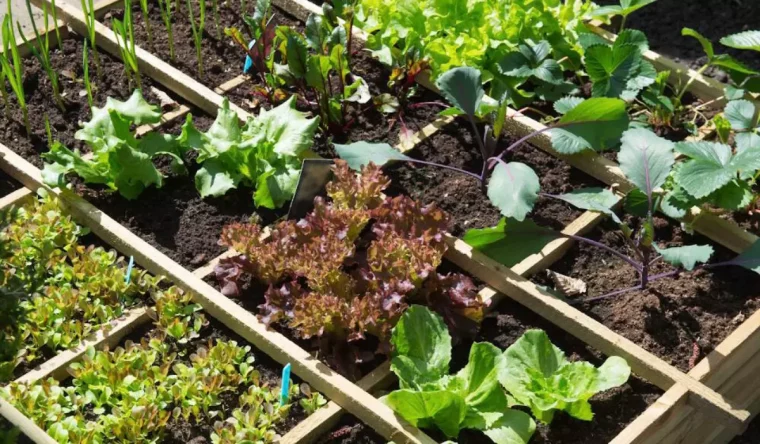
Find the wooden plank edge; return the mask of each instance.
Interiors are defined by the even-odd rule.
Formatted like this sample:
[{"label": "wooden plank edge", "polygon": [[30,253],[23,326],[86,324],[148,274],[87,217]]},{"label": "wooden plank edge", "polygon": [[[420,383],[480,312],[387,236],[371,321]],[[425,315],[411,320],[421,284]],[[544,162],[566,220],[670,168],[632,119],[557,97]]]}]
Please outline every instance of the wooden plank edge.
[{"label": "wooden plank edge", "polygon": [[233,301],[225,297],[214,288],[173,261],[149,244],[125,228],[74,193],[47,188],[42,182],[41,171],[0,143],[0,166],[12,176],[32,189],[46,188],[50,193],[59,197],[69,212],[81,221],[86,220],[93,233],[115,246],[123,253],[134,256],[137,263],[153,274],[165,276],[181,288],[194,294],[197,302],[201,304],[209,315],[221,321],[256,347],[283,365],[290,363],[296,375],[355,415],[389,440],[411,443],[433,443],[432,439],[396,416],[391,409],[313,357],[307,352],[281,334],[267,328],[253,313],[243,310]]},{"label": "wooden plank edge", "polygon": [[29,418],[24,415],[12,405],[8,402],[1,398],[0,399],[0,416],[2,416],[21,431],[25,435],[34,442],[38,444],[56,444],[56,441],[51,438],[47,433],[38,426]]},{"label": "wooden plank edge", "polygon": [[23,204],[33,196],[33,192],[27,188],[21,188],[16,190],[1,198],[0,199],[0,211],[10,208],[12,206]]}]

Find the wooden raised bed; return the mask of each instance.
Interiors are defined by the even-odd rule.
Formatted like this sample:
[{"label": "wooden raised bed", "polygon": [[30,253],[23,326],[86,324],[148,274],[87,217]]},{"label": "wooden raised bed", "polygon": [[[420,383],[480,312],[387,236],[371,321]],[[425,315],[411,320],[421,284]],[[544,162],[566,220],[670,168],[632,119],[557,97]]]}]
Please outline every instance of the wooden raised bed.
[{"label": "wooden raised bed", "polygon": [[[614,442],[725,442],[744,428],[760,407],[760,384],[753,375],[760,363],[760,357],[755,352],[760,339],[760,314],[753,315],[690,372],[685,374],[571,306],[542,290],[524,277],[547,267],[562,256],[571,245],[570,239],[557,240],[510,269],[496,263],[458,239],[449,236],[448,259],[489,285],[480,292],[484,299],[512,298],[564,330],[607,355],[620,355],[627,359],[634,372],[667,392],[662,397],[615,438]],[[193,293],[210,316],[220,320],[278,362],[293,364],[293,373],[333,400],[329,404],[293,429],[281,442],[311,442],[336,423],[344,410],[358,417],[386,438],[398,442],[434,442],[430,437],[396,417],[390,409],[370,394],[393,383],[393,376],[386,362],[355,384],[338,375],[280,334],[266,329],[253,314],[243,310],[201,279],[213,269],[214,261],[193,273],[186,270],[82,199],[72,194],[52,190],[69,212],[101,238],[126,254],[134,256],[137,263],[152,273],[166,276],[179,286]],[[224,93],[242,83],[241,77],[211,90],[146,51],[137,49],[141,72],[210,114],[215,115]],[[608,184],[618,183],[620,192],[627,192],[631,187],[615,164],[599,156],[558,156],[551,148],[549,136],[532,141],[538,147]],[[0,145],[0,168],[28,187],[0,200],[5,205],[27,198],[32,190],[43,188],[40,171],[4,146]],[[737,252],[743,251],[758,238],[733,224],[705,214],[696,221],[695,228],[715,241]],[[37,442],[50,442],[50,438],[6,403],[0,402],[0,413]],[[129,316],[120,327],[93,339],[99,346],[117,340],[119,333],[146,320],[145,314],[138,311]],[[77,33],[84,33],[83,15],[78,9],[62,2],[58,6],[60,16]],[[578,234],[590,231],[603,217],[588,211],[564,229],[567,234]],[[275,1],[282,8],[303,20],[308,13],[322,11],[313,4],[298,0]],[[541,128],[540,123],[511,111],[510,127],[519,135]],[[119,51],[109,29],[98,23],[98,46],[118,57]],[[40,368],[34,375],[54,375],[77,356],[74,351]],[[415,139],[418,143],[439,131],[442,122],[437,121],[422,130]],[[185,108],[171,113],[165,120],[176,119],[189,111]],[[233,106],[241,119],[248,117],[249,113]],[[705,97],[718,97],[714,89],[705,89]],[[669,60],[661,67],[673,66]]]}]

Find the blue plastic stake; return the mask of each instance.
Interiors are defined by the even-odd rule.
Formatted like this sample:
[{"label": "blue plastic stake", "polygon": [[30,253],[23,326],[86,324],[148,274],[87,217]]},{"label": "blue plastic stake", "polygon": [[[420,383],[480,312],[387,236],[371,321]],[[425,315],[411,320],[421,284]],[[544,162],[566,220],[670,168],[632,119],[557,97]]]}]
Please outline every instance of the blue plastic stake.
[{"label": "blue plastic stake", "polygon": [[[243,71],[243,73],[249,73],[253,65],[253,62],[250,56],[251,55],[247,55],[245,61]],[[254,45],[256,41],[255,39],[249,43],[248,47],[249,51]]]},{"label": "blue plastic stake", "polygon": [[127,272],[125,278],[125,282],[128,286],[131,278],[131,274],[134,266],[134,257],[130,255],[130,259],[128,265]]},{"label": "blue plastic stake", "polygon": [[283,369],[282,374],[282,384],[280,400],[280,405],[283,406],[288,403],[290,387],[291,379],[290,381],[291,369],[291,364],[287,364]]}]

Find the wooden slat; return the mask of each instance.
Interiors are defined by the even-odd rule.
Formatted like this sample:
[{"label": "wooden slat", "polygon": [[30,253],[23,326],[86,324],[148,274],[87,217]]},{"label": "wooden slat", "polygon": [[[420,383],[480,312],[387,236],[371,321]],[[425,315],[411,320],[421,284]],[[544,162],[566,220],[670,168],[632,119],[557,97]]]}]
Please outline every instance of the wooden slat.
[{"label": "wooden slat", "polygon": [[46,432],[39,427],[29,418],[28,418],[19,411],[12,405],[0,397],[0,416],[4,417],[12,424],[20,429],[23,434],[24,434],[34,442],[38,444],[56,444],[56,441],[51,438]]},{"label": "wooden slat", "polygon": [[[185,291],[192,292],[208,314],[224,323],[263,352],[284,365],[290,362],[294,373],[318,390],[354,414],[386,438],[399,442],[418,443],[430,443],[435,442],[422,432],[396,417],[392,410],[375,398],[332,370],[282,335],[269,329],[259,321],[256,315],[240,308],[237,304],[220,293],[201,279],[174,262],[162,253],[75,194],[54,189],[47,191],[57,196],[73,216],[86,223],[96,235],[117,247],[119,251],[135,257],[136,262],[152,273],[165,276]],[[47,188],[43,184],[40,171],[3,145],[0,145],[0,167],[17,180],[32,189]]]},{"label": "wooden slat", "polygon": [[33,196],[33,192],[27,188],[21,188],[14,191],[7,195],[0,198],[0,210],[3,210],[15,205],[19,205],[25,202]]}]

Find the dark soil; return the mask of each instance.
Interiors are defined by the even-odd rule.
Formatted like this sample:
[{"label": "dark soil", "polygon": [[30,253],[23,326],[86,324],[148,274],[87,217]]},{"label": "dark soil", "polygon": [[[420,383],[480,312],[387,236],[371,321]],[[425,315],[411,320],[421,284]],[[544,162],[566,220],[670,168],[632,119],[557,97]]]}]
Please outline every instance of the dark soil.
[{"label": "dark soil", "polygon": [[344,415],[338,424],[333,429],[318,440],[316,444],[385,444],[387,440],[380,436],[370,427],[364,424],[357,418],[352,415]]},{"label": "dark soil", "polygon": [[755,444],[760,443],[760,419],[756,418],[752,420],[747,428],[744,433],[730,441],[730,444]]},{"label": "dark soil", "polygon": [[[760,284],[760,276],[737,265],[685,273],[673,278],[667,278],[652,282],[647,291],[636,291],[593,302],[583,303],[579,307],[610,328],[684,371],[688,371],[691,365],[706,355],[760,305],[756,290]],[[585,281],[588,286],[588,296],[598,296],[617,290],[637,286],[638,275],[633,268],[615,256],[587,244],[577,244],[551,269],[555,271]],[[655,218],[655,238],[662,247],[713,243],[703,237],[684,233],[678,225],[665,219]],[[609,221],[588,236],[627,254],[631,254],[613,225]],[[715,250],[711,262],[715,263],[731,259],[736,255],[720,246],[714,246]],[[652,266],[650,274],[671,272],[674,268],[661,260]],[[553,286],[545,274],[534,276],[536,283]]]},{"label": "dark soil", "polygon": [[[389,194],[406,194],[415,199],[428,203],[435,203],[450,215],[452,222],[452,234],[459,236],[469,229],[495,226],[501,217],[499,210],[490,203],[478,180],[460,173],[433,167],[399,164],[385,168],[392,182]],[[408,154],[423,160],[452,166],[480,174],[482,166],[482,157],[473,136],[472,129],[463,119],[457,119],[423,142]],[[559,194],[585,187],[604,187],[601,182],[571,167],[563,161],[529,145],[524,145],[509,156],[507,160],[522,162],[532,167],[540,179],[542,193]],[[537,224],[560,230],[577,218],[582,212],[558,200],[540,197],[529,217]],[[506,135],[497,148],[497,153],[507,148],[516,139]]]},{"label": "dark soil", "polygon": [[[168,176],[162,189],[152,187],[144,191],[137,200],[132,201],[125,199],[117,193],[88,187],[78,186],[79,191],[94,205],[174,260],[189,269],[198,268],[226,250],[217,244],[223,227],[233,222],[247,220],[255,216],[264,224],[268,224],[284,214],[284,210],[273,211],[255,207],[253,201],[253,190],[244,186],[230,191],[223,197],[202,199],[195,187],[193,178],[198,167],[195,161],[196,154],[192,152],[186,156],[185,163],[189,172],[189,176],[171,175],[168,163],[161,164],[160,169]],[[202,131],[206,131],[214,121],[198,111],[193,118],[195,126]],[[184,118],[162,127],[161,132],[179,135]]]},{"label": "dark soil", "polygon": [[[246,1],[246,11],[240,11],[238,1],[231,2],[230,7],[225,6],[226,2],[219,1],[219,13],[220,37],[217,33],[211,1],[206,2],[206,18],[201,47],[203,63],[203,75],[199,77],[197,59],[192,30],[189,19],[186,0],[179,0],[180,12],[173,11],[172,26],[175,58],[172,62],[170,55],[168,34],[161,17],[157,1],[153,0],[148,2],[149,14],[148,14],[154,45],[150,45],[143,15],[138,2],[133,2],[133,18],[135,37],[138,46],[151,52],[163,60],[212,89],[242,73],[246,53],[229,37],[224,34],[224,28],[237,28],[247,37],[247,27],[243,19],[244,15],[251,16],[256,1]],[[301,23],[273,5],[271,10],[275,13],[273,21],[276,25],[303,27]],[[104,23],[109,27],[113,18],[123,19],[123,9],[107,15]],[[193,0],[193,14],[197,25],[199,18],[199,1]]]},{"label": "dark soil", "polygon": [[[63,113],[56,107],[48,77],[35,57],[24,58],[24,86],[30,121],[33,133],[31,138],[27,138],[21,111],[13,94],[11,107],[12,117],[9,121],[4,113],[0,113],[0,142],[38,167],[42,166],[41,154],[48,151],[48,142],[45,129],[45,115],[49,118],[53,140],[59,141],[71,149],[77,148],[88,152],[84,144],[74,139],[75,132],[80,128],[79,122],[90,121],[91,115],[86,95],[79,94],[84,90],[82,65],[83,41],[80,37],[72,34],[63,41],[62,47],[51,51],[51,63],[59,74],[59,81],[67,111]],[[135,87],[129,83],[124,73],[124,64],[99,50],[103,77],[97,78],[94,58],[90,52],[90,79],[94,84],[93,97],[95,106],[104,106],[107,96],[125,101],[132,93]],[[149,87],[156,85],[146,76],[142,76],[143,95],[150,103],[159,103]]]},{"label": "dark soil", "polygon": [[[221,395],[222,405],[216,408],[221,414],[217,417],[211,418],[205,417],[188,421],[181,418],[177,419],[172,418],[167,425],[166,433],[161,442],[169,444],[205,444],[211,442],[210,436],[213,431],[213,424],[218,421],[223,421],[230,416],[233,409],[239,406],[239,396],[247,391],[247,387],[243,387],[236,393],[226,393]],[[208,324],[200,331],[200,337],[183,344],[167,339],[172,348],[171,352],[177,354],[177,360],[191,366],[189,356],[200,347],[208,347],[220,341],[235,341],[241,346],[249,343],[220,322],[207,316]],[[281,383],[282,366],[264,353],[253,347],[251,353],[255,358],[253,365],[260,375],[260,386],[278,387]],[[306,413],[299,404],[297,399],[292,399],[293,403],[289,416],[284,422],[279,424],[276,431],[282,435],[286,433],[306,417]],[[156,332],[147,326],[128,336],[125,340],[131,340],[137,343],[143,337],[148,338]],[[293,384],[300,384],[300,380],[293,375]]]},{"label": "dark soil", "polygon": [[[627,20],[626,27],[640,30],[646,33],[649,40],[651,49],[663,55],[681,62],[695,69],[700,68],[707,60],[697,39],[680,35],[682,28],[687,27],[697,30],[713,42],[717,53],[729,53],[755,69],[760,69],[760,52],[734,50],[719,44],[719,39],[728,35],[752,29],[757,29],[758,25],[757,19],[760,15],[760,1],[729,0],[718,2],[707,0],[660,0],[633,13]],[[724,72],[711,69],[706,74],[720,81],[728,80]],[[618,0],[599,0],[598,4],[619,4]],[[612,30],[617,31],[619,26],[613,26]]]},{"label": "dark soil", "polygon": [[0,171],[0,197],[6,196],[8,194],[20,188],[21,188],[21,184],[16,181],[10,177],[4,172]]}]

